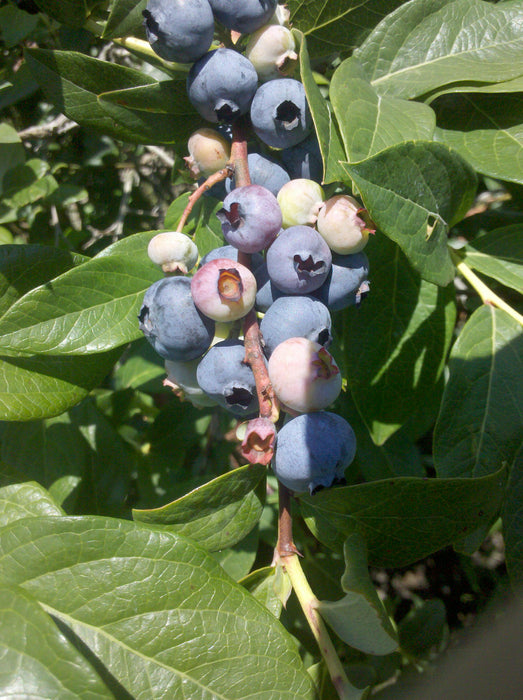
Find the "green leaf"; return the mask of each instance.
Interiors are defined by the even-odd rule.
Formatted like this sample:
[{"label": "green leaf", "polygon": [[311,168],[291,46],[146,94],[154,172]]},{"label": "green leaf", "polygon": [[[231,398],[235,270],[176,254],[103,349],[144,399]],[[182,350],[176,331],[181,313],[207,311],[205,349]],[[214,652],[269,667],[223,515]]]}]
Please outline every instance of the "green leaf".
[{"label": "green leaf", "polygon": [[49,281],[54,277],[59,275],[77,265],[90,259],[86,256],[48,246],[34,245],[13,245],[0,245],[0,315],[7,311],[12,304],[30,290]]},{"label": "green leaf", "polygon": [[440,645],[444,640],[447,629],[446,612],[445,604],[439,598],[423,602],[412,609],[401,621],[398,628],[400,643],[403,652],[416,659],[427,658],[434,647]]},{"label": "green leaf", "polygon": [[363,44],[354,54],[363,67],[366,76],[380,94],[408,98],[414,98],[446,85],[465,81],[492,83],[503,81],[522,75],[523,34],[520,30],[523,12],[520,2],[507,2],[495,4],[481,0],[414,0],[403,5],[380,22]]},{"label": "green leaf", "polygon": [[334,549],[342,549],[345,538],[357,529],[366,540],[370,565],[391,567],[406,566],[450,544],[484,524],[490,522],[499,509],[503,498],[506,479],[505,469],[494,474],[480,478],[430,479],[404,477],[324,490],[312,496],[306,495],[300,498],[301,511],[311,531],[324,544]]},{"label": "green leaf", "polygon": [[[29,292],[12,305],[0,320],[0,332],[3,336],[3,354],[35,353],[55,356],[99,353],[117,348],[141,336],[137,318],[145,290],[161,276],[161,272],[148,258],[146,253],[147,245],[154,232],[148,232],[143,234],[134,234],[132,244],[121,242],[80,266],[70,270],[47,283]],[[131,255],[136,250],[141,250],[140,254]]]},{"label": "green leaf", "polygon": [[[438,113],[438,127],[435,133],[435,140],[440,141],[456,151],[472,165],[477,171],[498,179],[523,183],[523,96],[520,92],[513,94],[467,94],[442,98],[434,105]],[[446,108],[437,107],[442,101]]]},{"label": "green leaf", "polygon": [[497,471],[504,463],[511,464],[523,437],[523,330],[518,323],[504,312],[489,305],[483,305],[476,310],[464,326],[452,350],[449,363],[449,376],[434,433],[434,464],[439,476],[478,476]]},{"label": "green leaf", "polygon": [[21,165],[25,162],[25,153],[24,148],[16,130],[7,124],[3,123],[0,126],[0,196],[3,191],[3,186],[2,181],[5,174],[11,169]]},{"label": "green leaf", "polygon": [[211,552],[214,558],[229,576],[238,581],[248,575],[256,559],[259,543],[259,534],[258,529],[256,526],[247,536],[233,546],[219,551]]},{"label": "green leaf", "polygon": [[7,486],[0,489],[0,528],[3,527],[16,520],[28,517],[35,517],[45,515],[63,515],[62,509],[58,506],[47,490],[35,482],[26,482]]},{"label": "green leaf", "polygon": [[26,421],[58,415],[80,401],[105,378],[121,353],[120,348],[107,353],[84,356],[68,356],[37,355],[26,357],[14,357],[0,356],[0,419],[10,421]]},{"label": "green leaf", "polygon": [[227,699],[306,698],[312,700],[314,694],[312,684],[305,671],[293,639],[275,617],[227,575],[206,551],[189,540],[171,533],[154,531],[136,523],[95,517],[30,518],[4,528],[0,535],[0,577],[6,584],[18,584],[35,597],[45,609],[64,625],[90,649],[122,688],[133,697],[152,699],[186,697],[194,700]]},{"label": "green leaf", "polygon": [[344,319],[344,337],[351,340],[345,343],[345,360],[350,391],[375,443],[381,445],[411,418],[417,415],[421,404],[426,412],[432,407],[435,419],[440,395],[440,379],[452,338],[455,319],[454,293],[451,288],[441,288],[423,280],[413,270],[399,248],[387,239],[377,234],[367,247],[371,280],[375,278],[380,283],[372,284],[370,292],[361,305],[354,313],[347,313]]},{"label": "green leaf", "polygon": [[129,388],[147,391],[153,385],[156,389],[166,375],[164,361],[156,352],[149,342],[144,337],[134,342],[125,356],[125,360],[120,366],[115,369],[114,376],[114,383],[116,391]]},{"label": "green leaf", "polygon": [[142,12],[145,8],[147,4],[147,0],[115,0],[111,5],[108,19],[103,34],[103,38],[123,37],[135,34],[138,29],[143,25],[143,17]]},{"label": "green leaf", "polygon": [[0,656],[2,660],[0,671],[0,687],[5,697],[21,698],[38,697],[56,700],[108,700],[115,697],[104,683],[91,664],[58,628],[49,615],[44,612],[36,599],[18,586],[1,586],[0,591]]},{"label": "green leaf", "polygon": [[288,576],[281,565],[277,564],[274,566],[269,566],[258,569],[252,572],[247,576],[241,579],[240,583],[260,602],[278,618],[292,590],[292,585]]},{"label": "green leaf", "polygon": [[503,506],[502,516],[503,522],[503,535],[507,568],[510,579],[514,589],[520,590],[523,583],[523,445],[517,452],[513,463],[508,483],[506,496]]},{"label": "green leaf", "polygon": [[340,52],[343,56],[353,51],[354,47],[360,44],[362,39],[379,20],[401,4],[405,0],[332,0],[319,4],[313,0],[288,0],[287,5],[291,13],[290,19],[292,26],[304,33],[312,56],[322,55]]},{"label": "green leaf", "polygon": [[346,159],[342,143],[339,136],[335,119],[333,118],[331,106],[324,98],[315,82],[308,55],[306,41],[301,33],[295,30],[293,31],[299,47],[299,55],[301,79],[304,86],[322,156],[324,168],[324,183],[345,179],[346,176],[340,162]]},{"label": "green leaf", "polygon": [[133,510],[133,518],[143,523],[158,525],[170,531],[182,534],[190,537],[211,551],[220,550],[231,546],[243,539],[252,529],[260,518],[264,503],[266,466],[260,465],[248,465],[234,470],[216,478],[179,499],[163,507],[149,510]]},{"label": "green leaf", "polygon": [[523,229],[521,224],[514,224],[491,231],[486,234],[476,238],[459,251],[465,253],[464,262],[474,269],[523,294]]},{"label": "green leaf", "polygon": [[157,112],[149,112],[131,109],[124,106],[98,99],[105,93],[152,85],[156,85],[157,81],[143,72],[116,64],[99,60],[83,54],[69,51],[55,51],[39,49],[27,49],[26,60],[35,78],[41,86],[49,100],[65,115],[83,126],[97,129],[113,137],[136,143],[174,143],[175,137],[171,116]]},{"label": "green leaf", "polygon": [[12,221],[11,212],[51,196],[59,186],[56,179],[48,172],[49,168],[48,164],[40,159],[30,159],[26,163],[13,167],[4,175],[3,184],[4,189],[2,202],[0,208],[0,221]]},{"label": "green leaf", "polygon": [[87,1],[85,0],[35,0],[41,11],[45,13],[62,24],[72,27],[82,27],[86,19],[89,5],[94,3],[92,0]]},{"label": "green leaf", "polygon": [[334,73],[330,87],[330,97],[344,143],[349,163],[363,160],[391,146],[410,140],[430,140],[434,132],[436,119],[433,110],[424,104],[386,96],[380,96],[365,78],[361,66],[353,56],[342,63]]},{"label": "green leaf", "polygon": [[336,602],[320,601],[316,607],[323,618],[342,640],[354,648],[369,654],[382,655],[391,653],[397,649],[398,645],[395,631],[372,582],[368,571],[367,554],[365,542],[359,533],[355,532],[348,536],[343,547],[345,563],[345,571],[341,580],[341,586],[346,595]]},{"label": "green leaf", "polygon": [[447,247],[447,235],[450,227],[462,219],[473,202],[476,190],[476,175],[469,165],[459,156],[440,144],[429,142],[408,142],[388,149],[360,163],[344,166],[348,174],[353,179],[372,218],[379,229],[400,246],[413,266],[427,281],[444,286],[453,279],[455,272]]}]

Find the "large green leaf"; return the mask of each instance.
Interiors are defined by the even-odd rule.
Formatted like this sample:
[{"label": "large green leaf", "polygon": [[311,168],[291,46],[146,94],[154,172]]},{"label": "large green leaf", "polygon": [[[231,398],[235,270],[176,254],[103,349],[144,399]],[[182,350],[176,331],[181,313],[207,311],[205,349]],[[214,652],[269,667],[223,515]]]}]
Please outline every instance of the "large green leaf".
[{"label": "large green leaf", "polygon": [[428,281],[444,286],[453,279],[455,272],[447,247],[447,236],[450,226],[462,219],[474,200],[476,189],[476,176],[473,170],[460,156],[441,144],[430,142],[408,142],[390,148],[360,163],[344,165],[347,171],[361,193],[364,203],[377,227],[400,246],[415,269]]},{"label": "large green leaf", "polygon": [[28,517],[35,517],[45,515],[63,515],[63,511],[55,502],[47,490],[35,482],[27,482],[10,485],[0,489],[0,528],[3,527],[16,520]]},{"label": "large green leaf", "polygon": [[365,542],[357,531],[347,537],[343,547],[345,563],[345,570],[341,580],[341,586],[346,595],[338,601],[319,601],[317,608],[321,615],[340,638],[352,647],[369,654],[382,655],[391,653],[397,649],[398,645],[395,631],[369,575]]},{"label": "large green leaf", "polygon": [[503,506],[502,516],[503,520],[503,532],[507,569],[512,583],[516,589],[520,590],[523,583],[523,445],[517,452],[511,468],[506,497]]},{"label": "large green leaf", "polygon": [[115,0],[111,3],[109,15],[103,34],[103,38],[123,37],[135,34],[137,29],[143,24],[143,17],[142,12],[145,8],[147,4],[147,0]]},{"label": "large green leaf", "polygon": [[[523,93],[512,94],[466,94],[458,96],[446,96],[438,101],[438,127],[435,133],[435,139],[449,146],[458,152],[478,171],[495,178],[519,183],[523,183]],[[441,102],[445,102],[446,108],[441,109]]]},{"label": "large green leaf", "polygon": [[481,526],[490,522],[499,509],[504,495],[506,470],[480,478],[430,479],[404,477],[324,490],[313,496],[305,495],[300,500],[301,511],[313,533],[320,541],[332,548],[341,549],[346,537],[354,532],[355,527],[363,536],[367,544],[370,565],[392,567],[405,566],[452,543]]},{"label": "large green leaf", "polygon": [[116,698],[102,680],[92,665],[58,628],[49,615],[44,612],[35,598],[19,587],[2,585],[0,589],[0,659],[0,693],[3,697],[22,698],[37,697],[58,700],[108,700]]},{"label": "large green leaf", "polygon": [[354,52],[361,64],[367,77],[380,94],[386,94],[407,98],[414,98],[446,85],[465,81],[491,83],[508,80],[523,74],[523,35],[521,28],[523,9],[519,1],[495,4],[481,0],[413,0],[403,5],[380,22],[361,47]]},{"label": "large green leaf", "polygon": [[89,260],[89,257],[48,246],[36,245],[13,245],[0,245],[0,315],[4,313],[13,303],[30,290],[45,283],[73,267]]},{"label": "large green leaf", "polygon": [[[161,277],[161,272],[146,256],[147,243],[155,232],[149,232],[142,234],[135,234],[131,243],[116,244],[91,260],[30,291],[12,305],[0,320],[0,333],[3,337],[3,354],[35,353],[55,356],[99,353],[113,349],[140,337],[137,317],[145,291],[154,282]],[[142,254],[131,255],[137,248]]]},{"label": "large green leaf", "polygon": [[363,160],[391,146],[410,140],[431,140],[435,126],[435,115],[432,109],[424,104],[392,97],[379,95],[366,78],[360,65],[355,58],[351,57],[342,63],[335,72],[331,81],[329,94],[343,139],[348,160],[352,162]]},{"label": "large green leaf", "polygon": [[58,415],[80,401],[106,377],[122,351],[118,348],[110,352],[80,356],[69,356],[38,355],[23,357],[0,356],[0,419],[10,421],[26,421]]},{"label": "large green leaf", "polygon": [[105,93],[111,93],[132,88],[157,85],[157,81],[143,72],[116,64],[96,59],[86,55],[69,51],[57,51],[38,49],[28,49],[26,55],[27,62],[35,78],[41,86],[49,100],[68,117],[82,125],[94,128],[117,138],[137,143],[173,143],[175,139],[172,116],[163,112],[136,110],[117,103],[105,102],[98,98]]},{"label": "large green leaf", "polygon": [[397,246],[386,238],[377,234],[367,247],[369,257],[370,277],[377,280],[362,304],[355,312],[346,314],[344,320],[345,354],[348,379],[351,393],[375,443],[382,444],[423,407],[424,411],[439,404],[440,388],[439,383],[452,337],[455,319],[454,294],[452,288],[441,288],[421,279]]},{"label": "large green leaf", "polygon": [[260,518],[264,504],[266,467],[262,465],[248,465],[234,470],[216,478],[170,504],[151,510],[133,510],[133,520],[163,527],[167,530],[185,535],[198,542],[211,552],[232,546],[244,538],[253,528]]},{"label": "large green leaf", "polygon": [[472,268],[523,294],[523,228],[521,224],[515,224],[491,231],[486,234],[476,238],[459,251],[465,253],[464,261]]},{"label": "large green leaf", "polygon": [[347,178],[340,164],[346,157],[337,129],[336,122],[332,115],[332,109],[321,93],[315,81],[310,64],[305,37],[299,32],[295,30],[294,34],[300,47],[299,54],[301,79],[304,86],[322,156],[324,167],[324,182],[326,183]]},{"label": "large green leaf", "polygon": [[441,476],[477,476],[496,471],[505,463],[511,464],[523,438],[523,331],[520,325],[506,313],[489,305],[483,305],[477,309],[465,325],[452,350],[449,365],[449,376],[434,433],[434,460],[437,473]]},{"label": "large green leaf", "polygon": [[339,52],[343,55],[350,53],[377,22],[405,0],[329,0],[319,3],[314,0],[290,0],[286,3],[290,10],[292,26],[304,33],[307,38],[312,56],[325,55]]},{"label": "large green leaf", "polygon": [[28,518],[4,528],[0,534],[0,579],[7,584],[18,584],[35,597],[48,612],[85,644],[106,668],[123,693],[146,700],[186,697],[195,700],[227,699],[314,698],[313,688],[300,659],[295,642],[275,617],[227,575],[205,550],[189,540],[171,533],[154,531],[136,523],[94,517],[76,518]]}]

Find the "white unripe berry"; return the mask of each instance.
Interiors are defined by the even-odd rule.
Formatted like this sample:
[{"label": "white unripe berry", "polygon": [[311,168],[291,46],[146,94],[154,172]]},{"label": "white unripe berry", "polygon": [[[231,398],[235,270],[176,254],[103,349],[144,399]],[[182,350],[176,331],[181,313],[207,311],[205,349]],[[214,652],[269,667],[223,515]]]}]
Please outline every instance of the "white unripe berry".
[{"label": "white unripe berry", "polygon": [[324,193],[322,187],[314,181],[308,179],[300,178],[291,180],[283,185],[277,195],[277,200],[281,208],[284,228],[288,228],[297,225],[304,225],[313,226],[316,222],[319,212],[324,200]]},{"label": "white unripe berry", "polygon": [[261,81],[265,81],[291,75],[295,68],[298,57],[295,51],[295,40],[289,29],[278,24],[271,24],[263,27],[252,34],[246,47],[245,54],[254,66]]},{"label": "white unripe berry", "polygon": [[208,177],[226,166],[230,159],[230,143],[224,136],[217,131],[211,128],[202,128],[192,133],[188,140],[188,144],[189,156],[184,159],[192,174],[196,177]]},{"label": "white unripe berry", "polygon": [[360,214],[366,212],[353,197],[346,195],[336,195],[328,200],[320,209],[317,220],[317,229],[332,250],[341,255],[353,254],[361,251],[367,245],[369,234],[374,231],[367,224]]},{"label": "white unripe berry", "polygon": [[185,274],[194,267],[198,259],[198,248],[190,237],[180,232],[170,231],[159,233],[150,240],[147,251],[149,257],[153,262],[161,267],[164,273],[169,274],[178,273]]}]

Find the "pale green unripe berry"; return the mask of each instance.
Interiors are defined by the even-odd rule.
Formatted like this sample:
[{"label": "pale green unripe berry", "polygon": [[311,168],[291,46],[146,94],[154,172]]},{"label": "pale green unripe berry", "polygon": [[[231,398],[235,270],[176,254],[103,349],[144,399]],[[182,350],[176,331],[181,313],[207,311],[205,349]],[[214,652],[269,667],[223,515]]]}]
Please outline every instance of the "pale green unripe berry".
[{"label": "pale green unripe berry", "polygon": [[290,20],[290,12],[288,8],[284,5],[278,4],[274,13],[270,20],[270,24],[288,25]]},{"label": "pale green unripe berry", "polygon": [[205,394],[198,384],[196,376],[196,371],[201,358],[187,362],[165,360],[165,368],[167,376],[163,383],[167,387],[171,388],[174,393],[181,399],[186,399],[196,407],[207,407],[216,405],[216,402]]},{"label": "pale green unripe berry", "polygon": [[318,215],[317,224],[317,229],[332,250],[341,255],[353,254],[362,251],[368,241],[369,233],[374,232],[367,224],[361,214],[367,213],[354,198],[348,195],[336,195],[325,202]]},{"label": "pale green unripe berry", "polygon": [[226,166],[230,159],[230,143],[223,135],[211,128],[202,128],[192,133],[188,140],[188,144],[189,156],[184,158],[192,174],[196,177],[208,177]]},{"label": "pale green unripe berry", "polygon": [[293,73],[298,57],[295,51],[295,40],[289,29],[277,24],[271,24],[263,27],[252,34],[246,47],[245,54],[254,66],[261,81],[267,81],[285,76],[289,76]]},{"label": "pale green unripe berry", "polygon": [[164,273],[169,274],[178,273],[185,274],[193,268],[197,262],[199,253],[197,247],[190,237],[180,232],[169,231],[159,233],[150,240],[147,251],[149,257],[153,262],[161,267]]},{"label": "pale green unripe berry", "polygon": [[277,196],[278,202],[282,211],[283,227],[286,228],[297,225],[304,225],[313,226],[316,222],[320,210],[323,204],[324,198],[324,192],[320,185],[314,181],[300,178],[300,179],[291,180],[282,186]]}]

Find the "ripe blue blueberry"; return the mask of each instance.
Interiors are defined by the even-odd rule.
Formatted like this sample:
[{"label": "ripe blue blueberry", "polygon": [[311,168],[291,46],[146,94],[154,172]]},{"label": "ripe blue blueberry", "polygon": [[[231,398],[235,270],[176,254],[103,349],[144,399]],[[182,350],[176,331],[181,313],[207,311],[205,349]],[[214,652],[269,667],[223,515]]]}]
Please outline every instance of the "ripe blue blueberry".
[{"label": "ripe blue blueberry", "polygon": [[271,280],[267,269],[267,265],[264,261],[254,272],[257,284],[257,289],[255,306],[258,311],[265,313],[275,300],[286,295],[282,291],[277,288]]},{"label": "ripe blue blueberry", "polygon": [[277,0],[240,0],[209,0],[216,19],[226,27],[240,33],[251,33],[269,21],[276,8]]},{"label": "ripe blue blueberry", "polygon": [[264,143],[274,148],[289,148],[304,140],[312,130],[312,119],[308,105],[303,84],[289,77],[277,80],[272,80],[261,85],[256,92],[252,101],[250,114],[253,127],[256,134]]},{"label": "ripe blue blueberry", "polygon": [[324,347],[328,347],[332,341],[331,328],[331,319],[329,311],[323,303],[313,297],[299,296],[283,296],[275,300],[267,310],[261,322],[260,327],[264,341],[266,354],[270,355],[279,344],[292,337],[303,337],[320,344]]},{"label": "ripe blue blueberry", "polygon": [[279,481],[292,491],[313,493],[321,488],[327,488],[344,479],[344,472],[354,458],[356,450],[356,440],[354,432],[349,423],[340,416],[330,412],[321,411],[300,415],[287,422],[278,433],[273,468],[274,472]]},{"label": "ripe blue blueberry", "polygon": [[269,190],[258,185],[251,184],[231,191],[224,200],[222,209],[217,212],[217,216],[222,225],[222,232],[226,241],[245,253],[251,253],[258,252],[268,247],[276,237],[282,227],[282,214],[276,198]]},{"label": "ripe blue blueberry", "polygon": [[[272,158],[256,153],[248,153],[248,164],[251,183],[265,187],[276,196],[283,185],[291,179],[286,170]],[[225,179],[225,189],[227,193],[231,192],[236,186],[234,177]]]},{"label": "ripe blue blueberry", "polygon": [[153,50],[162,58],[168,61],[187,63],[195,61],[205,54],[212,43],[214,31],[214,18],[208,0],[149,0],[146,8],[143,12],[145,29],[147,38]]},{"label": "ripe blue blueberry", "polygon": [[238,340],[226,340],[215,345],[210,349],[200,362],[197,369],[197,377],[198,383],[205,393],[221,406],[237,416],[247,416],[258,412],[258,403],[255,380],[252,370],[244,361],[245,357],[245,349],[243,343]]},{"label": "ripe blue blueberry", "polygon": [[323,163],[319,144],[315,134],[311,134],[308,138],[296,145],[282,150],[279,155],[283,164],[291,179],[309,179],[321,183],[323,178]]},{"label": "ripe blue blueberry", "polygon": [[165,359],[176,361],[188,361],[202,356],[211,345],[214,335],[215,323],[198,311],[192,299],[190,279],[183,277],[168,277],[156,282],[146,291],[139,315],[139,327],[159,355]]},{"label": "ripe blue blueberry", "polygon": [[191,67],[187,81],[187,88],[189,100],[204,119],[214,123],[221,122],[231,123],[239,116],[247,112],[256,90],[258,80],[256,71],[248,59],[233,49],[220,48],[206,54]]},{"label": "ripe blue blueberry", "polygon": [[368,258],[363,251],[355,254],[343,255],[333,254],[331,270],[322,286],[312,293],[320,300],[332,311],[340,310],[349,306],[360,303],[361,299],[369,290],[368,282],[369,266]]},{"label": "ripe blue blueberry", "polygon": [[316,230],[307,226],[294,226],[282,231],[268,250],[266,258],[268,274],[272,282],[282,291],[287,294],[308,294],[321,286],[325,280],[331,267],[332,255],[328,246]]},{"label": "ripe blue blueberry", "polygon": [[[224,245],[212,250],[201,258],[199,265],[200,268],[206,263],[219,258],[224,258],[238,263],[238,249],[231,245]],[[264,263],[264,259],[262,255],[258,253],[256,253],[251,256],[251,269],[254,273],[258,267]]]}]

